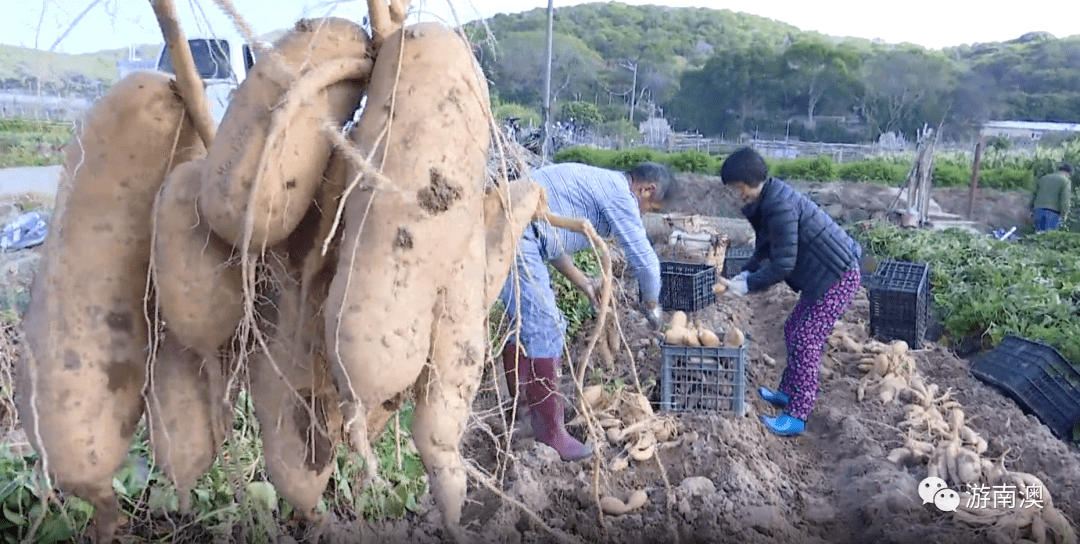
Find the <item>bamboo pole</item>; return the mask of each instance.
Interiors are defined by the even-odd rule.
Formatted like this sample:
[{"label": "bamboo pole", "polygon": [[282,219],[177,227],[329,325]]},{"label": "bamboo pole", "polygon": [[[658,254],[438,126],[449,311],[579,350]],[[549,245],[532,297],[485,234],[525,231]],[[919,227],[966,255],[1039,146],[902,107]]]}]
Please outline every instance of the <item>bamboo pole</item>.
[{"label": "bamboo pole", "polygon": [[197,131],[205,146],[210,149],[215,133],[214,125],[206,97],[204,84],[196,68],[188,42],[179,22],[173,0],[150,0],[164,38],[175,71],[178,90]]}]

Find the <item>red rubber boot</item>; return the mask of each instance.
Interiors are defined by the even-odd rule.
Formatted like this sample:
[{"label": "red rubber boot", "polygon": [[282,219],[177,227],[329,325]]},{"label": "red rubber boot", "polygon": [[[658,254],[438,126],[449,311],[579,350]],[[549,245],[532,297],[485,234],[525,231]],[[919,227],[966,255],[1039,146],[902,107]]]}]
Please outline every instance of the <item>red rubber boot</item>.
[{"label": "red rubber boot", "polygon": [[586,459],[592,456],[592,450],[568,434],[565,427],[563,402],[557,390],[557,369],[560,362],[560,358],[525,358],[531,368],[530,379],[524,385],[530,406],[534,438],[554,448],[564,461],[574,461]]}]

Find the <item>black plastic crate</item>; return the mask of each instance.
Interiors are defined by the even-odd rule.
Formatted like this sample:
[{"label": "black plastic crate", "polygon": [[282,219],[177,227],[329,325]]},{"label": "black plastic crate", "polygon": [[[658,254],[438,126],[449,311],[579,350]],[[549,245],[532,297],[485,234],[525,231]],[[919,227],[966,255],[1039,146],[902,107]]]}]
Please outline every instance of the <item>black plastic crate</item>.
[{"label": "black plastic crate", "polygon": [[746,400],[746,358],[748,341],[741,348],[676,346],[662,345],[661,394],[660,407],[662,411],[678,412],[701,411],[728,412],[744,416],[748,407]]},{"label": "black plastic crate", "polygon": [[867,287],[870,305],[870,331],[872,336],[882,341],[903,340],[913,349],[921,349],[926,333],[930,316],[931,303],[929,281],[929,265],[925,263],[914,263],[903,261],[886,261],[879,264]]},{"label": "black plastic crate", "polygon": [[697,311],[715,302],[716,297],[712,289],[716,280],[716,267],[711,265],[673,262],[660,262],[662,284],[659,303],[663,309],[668,310]]},{"label": "black plastic crate", "polygon": [[972,365],[971,371],[974,376],[1000,389],[1017,403],[1025,412],[1033,414],[1051,429],[1054,435],[1066,441],[1072,441],[1074,427],[1080,422],[1080,373],[1053,346],[1011,335],[1005,337],[1000,344],[983,359]]},{"label": "black plastic crate", "polygon": [[725,255],[722,274],[724,278],[731,278],[738,274],[746,263],[752,258],[755,248],[747,246],[748,247],[728,247],[725,252]]}]

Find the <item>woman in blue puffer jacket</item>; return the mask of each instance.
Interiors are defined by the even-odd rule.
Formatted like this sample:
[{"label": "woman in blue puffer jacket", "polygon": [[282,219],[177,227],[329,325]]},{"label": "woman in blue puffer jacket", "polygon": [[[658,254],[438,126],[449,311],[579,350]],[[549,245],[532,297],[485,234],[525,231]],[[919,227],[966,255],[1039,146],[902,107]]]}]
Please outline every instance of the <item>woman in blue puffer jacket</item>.
[{"label": "woman in blue puffer jacket", "polygon": [[762,291],[783,280],[801,296],[785,324],[784,333],[788,355],[787,364],[778,388],[759,387],[762,399],[785,411],[778,417],[762,415],[761,420],[771,432],[784,436],[801,434],[816,400],[820,364],[825,344],[837,321],[847,308],[861,284],[860,263],[861,247],[821,209],[782,181],[768,176],[768,167],[761,155],[748,147],[735,152],[724,161],[720,172],[723,183],[737,194],[744,205],[742,211],[754,228],[757,246],[752,257],[729,285],[732,293],[740,296],[750,292]]}]

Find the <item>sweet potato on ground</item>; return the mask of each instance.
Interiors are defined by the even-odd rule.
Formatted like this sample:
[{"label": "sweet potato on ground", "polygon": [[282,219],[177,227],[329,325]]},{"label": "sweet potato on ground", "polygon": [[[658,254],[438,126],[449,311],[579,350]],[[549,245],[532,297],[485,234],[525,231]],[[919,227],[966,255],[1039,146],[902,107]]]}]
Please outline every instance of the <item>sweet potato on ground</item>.
[{"label": "sweet potato on ground", "polygon": [[[315,91],[314,96],[305,91],[295,95],[289,90],[301,77],[342,59],[362,60],[370,57],[370,42],[364,30],[354,22],[338,18],[302,19],[274,45],[274,52],[264,61],[258,62],[236,92],[222,121],[204,166],[199,205],[214,231],[237,248],[242,246],[250,202],[253,216],[252,248],[262,248],[282,242],[295,228],[311,204],[321,176],[327,166],[332,145],[323,132],[324,121],[340,126],[352,116],[361,98],[363,87],[359,81],[341,80]],[[296,113],[275,126],[275,112],[287,110]],[[266,149],[266,171],[259,171]],[[345,72],[339,72],[344,79],[351,77]]]},{"label": "sweet potato on ground", "polygon": [[373,175],[346,202],[345,231],[326,310],[326,340],[352,446],[368,453],[366,421],[368,411],[416,384],[417,408],[412,435],[431,478],[432,489],[450,533],[460,537],[460,517],[466,489],[466,476],[458,446],[480,378],[486,339],[485,243],[483,190],[490,119],[487,88],[466,42],[443,24],[425,23],[403,29],[388,37],[376,61],[364,112],[352,136],[364,156],[373,156],[386,184]]},{"label": "sweet potato on ground", "polygon": [[100,541],[109,541],[120,519],[112,485],[113,475],[127,456],[130,439],[142,414],[148,339],[144,302],[151,249],[151,212],[156,193],[170,169],[193,151],[197,138],[169,75],[139,71],[118,82],[90,111],[68,152],[43,258],[31,290],[31,302],[23,323],[27,340],[18,369],[17,393],[20,418],[33,445],[42,455],[44,466],[59,486],[92,502],[97,507],[96,526]]}]

